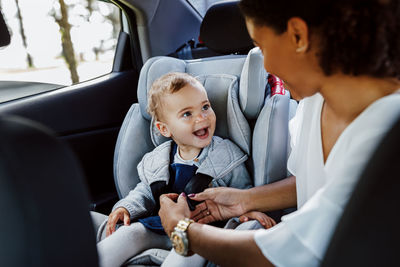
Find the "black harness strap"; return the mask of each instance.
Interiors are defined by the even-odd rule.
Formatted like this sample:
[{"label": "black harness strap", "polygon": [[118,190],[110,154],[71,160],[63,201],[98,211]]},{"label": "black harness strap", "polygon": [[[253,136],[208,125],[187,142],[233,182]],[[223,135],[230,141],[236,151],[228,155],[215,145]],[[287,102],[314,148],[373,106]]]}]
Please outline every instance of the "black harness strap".
[{"label": "black harness strap", "polygon": [[[165,181],[159,181],[153,182],[150,186],[152,193],[154,199],[156,203],[156,206],[153,214],[157,214],[160,207],[159,197],[163,194],[169,193],[173,192],[172,189],[173,185],[175,182],[175,173],[172,169],[170,163],[169,171],[170,175],[169,184],[167,185]],[[199,193],[203,191],[208,188],[213,178],[208,175],[200,173],[196,173],[190,180],[186,185],[183,192],[187,195],[194,193]],[[193,211],[200,202],[192,200],[187,197],[188,207]],[[173,141],[170,156],[170,162],[173,162],[174,156],[177,150],[177,146]],[[176,193],[182,193],[180,192],[174,192]]]},{"label": "black harness strap", "polygon": [[[213,178],[213,177],[210,176],[202,173],[196,173],[187,184],[185,187],[184,191],[186,195],[199,193],[210,187],[210,184]],[[197,205],[202,202],[191,200],[188,196],[187,199],[188,205],[191,211],[193,211],[194,210],[196,205]]]},{"label": "black harness strap", "polygon": [[150,186],[154,200],[155,200],[156,204],[155,208],[153,212],[155,214],[157,214],[160,207],[160,203],[159,199],[162,194],[169,193],[168,187],[165,181],[157,181],[150,184]]}]

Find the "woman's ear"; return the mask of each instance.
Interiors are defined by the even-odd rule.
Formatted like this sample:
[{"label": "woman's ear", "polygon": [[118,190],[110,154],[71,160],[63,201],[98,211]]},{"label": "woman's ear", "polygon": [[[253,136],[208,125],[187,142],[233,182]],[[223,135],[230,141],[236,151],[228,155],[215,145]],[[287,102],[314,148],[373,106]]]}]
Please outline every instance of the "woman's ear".
[{"label": "woman's ear", "polygon": [[297,17],[293,17],[288,20],[287,27],[287,31],[292,42],[294,50],[297,53],[305,53],[308,49],[310,44],[309,43],[309,30],[307,24],[303,19]]},{"label": "woman's ear", "polygon": [[155,121],[154,123],[156,127],[162,135],[169,138],[170,136],[171,138],[171,134],[169,130],[167,125],[164,123],[159,121]]}]

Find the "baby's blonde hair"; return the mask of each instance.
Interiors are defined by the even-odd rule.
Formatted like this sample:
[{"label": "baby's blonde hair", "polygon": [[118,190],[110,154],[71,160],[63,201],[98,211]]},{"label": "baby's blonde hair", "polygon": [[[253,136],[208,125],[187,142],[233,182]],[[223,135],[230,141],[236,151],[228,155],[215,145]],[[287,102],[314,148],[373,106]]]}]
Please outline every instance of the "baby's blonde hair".
[{"label": "baby's blonde hair", "polygon": [[185,86],[189,84],[193,85],[200,84],[198,80],[192,76],[186,73],[175,72],[171,72],[162,76],[153,82],[152,86],[148,93],[148,104],[147,109],[148,113],[152,116],[153,120],[159,120],[161,116],[160,112],[160,108],[162,105],[162,97],[167,94],[171,94],[177,92]]}]

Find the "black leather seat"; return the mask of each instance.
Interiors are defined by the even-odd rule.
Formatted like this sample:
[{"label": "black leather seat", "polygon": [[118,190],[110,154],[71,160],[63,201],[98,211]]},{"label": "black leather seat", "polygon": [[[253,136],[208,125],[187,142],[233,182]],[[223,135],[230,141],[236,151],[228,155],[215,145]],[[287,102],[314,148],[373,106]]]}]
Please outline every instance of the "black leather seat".
[{"label": "black leather seat", "polygon": [[174,53],[170,54],[170,56],[182,59],[194,59],[233,54],[246,55],[254,46],[253,42],[248,33],[243,15],[241,13],[238,5],[239,1],[229,1],[227,2],[218,2],[212,5],[207,11],[202,21],[200,29],[199,44],[195,47],[195,41],[192,40],[182,46]]},{"label": "black leather seat", "polygon": [[400,195],[400,118],[392,129],[383,140],[369,162],[339,222],[336,230],[326,254],[322,266],[399,266],[400,238],[400,214],[399,216]]},{"label": "black leather seat", "polygon": [[0,118],[0,212],[2,219],[0,223],[0,266],[53,266],[98,266],[98,261],[93,226],[88,212],[89,203],[86,189],[81,171],[70,150],[42,126],[25,119],[14,117]]}]

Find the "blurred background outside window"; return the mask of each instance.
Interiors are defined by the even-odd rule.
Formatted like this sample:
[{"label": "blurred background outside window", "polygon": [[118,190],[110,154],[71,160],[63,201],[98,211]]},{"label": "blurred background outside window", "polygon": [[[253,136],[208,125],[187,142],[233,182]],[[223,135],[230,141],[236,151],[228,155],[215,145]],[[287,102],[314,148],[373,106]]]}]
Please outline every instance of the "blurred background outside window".
[{"label": "blurred background outside window", "polygon": [[56,84],[65,86],[92,79],[111,72],[115,50],[120,29],[120,16],[119,9],[109,2],[92,0],[0,0],[0,9],[4,16],[11,35],[11,42],[9,46],[0,49],[0,81],[24,81]]}]

